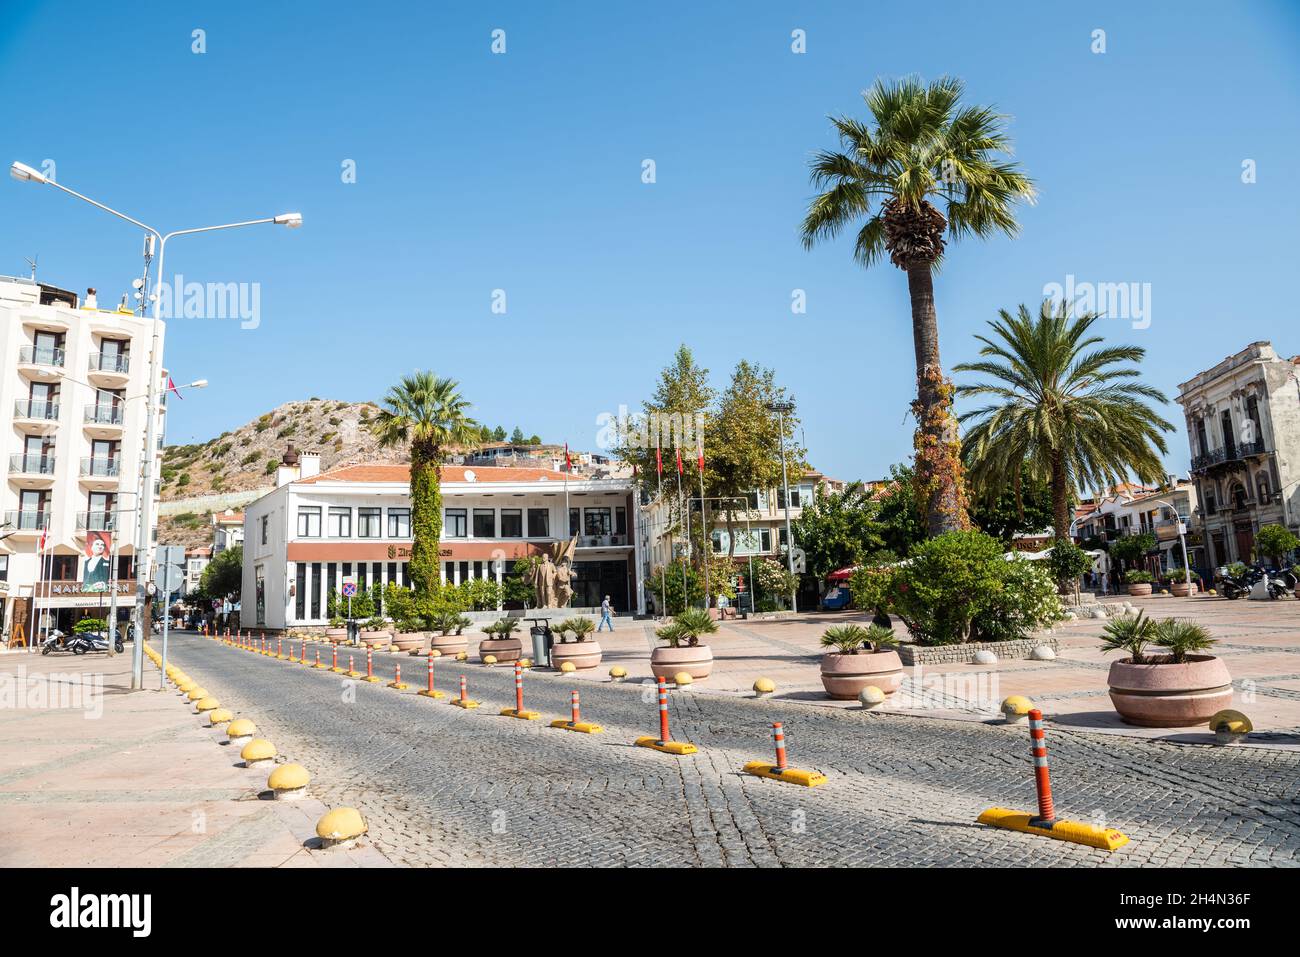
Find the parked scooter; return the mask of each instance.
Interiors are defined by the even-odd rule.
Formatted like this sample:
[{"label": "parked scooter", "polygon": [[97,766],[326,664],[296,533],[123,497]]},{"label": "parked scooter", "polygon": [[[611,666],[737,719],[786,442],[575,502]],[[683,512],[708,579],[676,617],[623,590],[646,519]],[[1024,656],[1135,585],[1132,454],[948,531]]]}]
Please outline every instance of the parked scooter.
[{"label": "parked scooter", "polygon": [[[107,652],[109,647],[107,635],[93,632],[86,632],[79,634],[74,634],[68,643],[71,651],[76,655],[83,655],[89,652]],[[123,653],[124,645],[120,631],[115,636],[114,649],[115,653]]]},{"label": "parked scooter", "polygon": [[41,655],[48,655],[52,652],[57,651],[64,652],[72,650],[69,641],[69,637],[59,629],[55,628],[49,634],[45,640],[41,643]]},{"label": "parked scooter", "polygon": [[1224,597],[1233,600],[1248,596],[1255,585],[1260,579],[1263,573],[1259,567],[1245,567],[1240,573],[1235,575],[1231,573],[1230,566],[1223,566],[1216,570],[1216,576],[1219,581],[1219,590]]},{"label": "parked scooter", "polygon": [[1295,593],[1297,578],[1292,569],[1282,569],[1268,573],[1270,598],[1277,599],[1286,597]]}]

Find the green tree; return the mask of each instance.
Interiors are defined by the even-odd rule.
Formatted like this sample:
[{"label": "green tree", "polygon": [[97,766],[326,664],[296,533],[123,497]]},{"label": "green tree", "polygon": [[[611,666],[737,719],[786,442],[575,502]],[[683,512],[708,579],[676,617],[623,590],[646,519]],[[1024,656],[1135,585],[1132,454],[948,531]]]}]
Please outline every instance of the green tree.
[{"label": "green tree", "polygon": [[1039,533],[1053,525],[1053,517],[1050,491],[1045,483],[1040,481],[1022,481],[1021,488],[1002,486],[984,494],[972,484],[972,498],[971,519],[975,527],[1009,545],[1018,536]]},{"label": "green tree", "polygon": [[493,430],[492,437],[494,441],[501,442],[507,438],[507,434],[505,428],[499,425]]},{"label": "green tree", "polygon": [[886,256],[908,276],[918,392],[913,408],[917,423],[915,476],[930,536],[968,526],[957,426],[952,413],[952,388],[942,371],[932,277],[944,254],[945,238],[982,237],[1019,232],[1013,209],[1018,200],[1033,201],[1034,188],[1027,176],[1003,157],[1012,151],[1004,117],[987,107],[962,105],[963,83],[947,76],[928,84],[913,76],[896,82],[879,81],[863,95],[874,124],[849,117],[831,118],[843,151],[819,151],[810,163],[812,183],[823,191],[812,200],[801,227],[806,249],[863,219],[853,251],[857,262],[868,268]]},{"label": "green tree", "polygon": [[510,436],[510,443],[514,445],[522,445],[526,443],[526,439],[520,428],[516,426]]},{"label": "green tree", "polygon": [[1068,304],[1044,301],[1036,317],[1022,304],[1015,316],[1004,309],[991,325],[993,337],[980,336],[982,361],[958,364],[954,370],[984,375],[988,381],[959,387],[959,397],[990,397],[993,403],[963,414],[962,421],[975,423],[966,436],[963,453],[973,484],[978,488],[1018,487],[1022,479],[1047,482],[1051,490],[1055,538],[1069,539],[1069,505],[1085,487],[1106,488],[1126,481],[1131,474],[1144,483],[1164,480],[1162,456],[1167,450],[1162,433],[1174,428],[1147,403],[1168,401],[1160,391],[1137,380],[1145,350],[1135,346],[1103,346],[1104,340],[1089,331],[1101,316],[1087,313],[1071,320]]},{"label": "green tree", "polygon": [[1108,549],[1110,557],[1120,562],[1122,567],[1139,564],[1144,557],[1155,548],[1156,542],[1155,536],[1150,533],[1139,533],[1122,537],[1110,543]]},{"label": "green tree", "polygon": [[200,588],[209,598],[222,599],[234,598],[242,591],[242,581],[243,551],[239,544],[218,553],[205,568],[200,579]]},{"label": "green tree", "polygon": [[408,446],[410,453],[410,488],[413,538],[409,568],[410,577],[418,592],[431,591],[439,581],[437,553],[442,524],[442,514],[439,471],[447,446],[471,443],[477,434],[478,425],[467,414],[469,406],[460,394],[456,381],[425,371],[418,371],[405,377],[385,395],[384,407],[370,425],[381,447]]},{"label": "green tree", "polygon": [[1300,540],[1284,526],[1277,524],[1268,524],[1260,527],[1255,539],[1256,550],[1259,555],[1271,558],[1276,566],[1280,564],[1283,557],[1300,546]]},{"label": "green tree", "polygon": [[840,492],[825,493],[819,486],[811,504],[803,506],[800,517],[791,524],[794,538],[805,552],[808,572],[819,580],[839,568],[860,564],[883,546],[884,542],[876,519],[880,506],[871,492],[861,482],[852,482]]}]

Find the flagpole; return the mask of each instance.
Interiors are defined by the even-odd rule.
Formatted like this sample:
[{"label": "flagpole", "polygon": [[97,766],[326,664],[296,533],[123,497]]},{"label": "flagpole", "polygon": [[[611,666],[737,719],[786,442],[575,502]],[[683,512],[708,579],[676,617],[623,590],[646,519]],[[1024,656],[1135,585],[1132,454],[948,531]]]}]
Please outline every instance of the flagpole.
[{"label": "flagpole", "polygon": [[676,451],[678,493],[679,497],[679,508],[682,512],[686,543],[686,551],[682,570],[683,584],[683,597],[684,609],[689,607],[689,592],[687,574],[687,566],[689,562],[691,546],[689,516],[683,502],[682,481],[683,468],[679,446]]},{"label": "flagpole", "polygon": [[[658,610],[660,619],[667,617],[666,567],[672,556],[672,544],[670,535],[669,540],[669,551],[664,561],[661,565],[661,606]],[[656,425],[656,447],[657,499],[662,506],[664,503],[662,492],[662,463],[660,439]],[[669,530],[669,523],[665,517],[660,535],[662,541],[664,531]]]},{"label": "flagpole", "polygon": [[705,498],[703,437],[701,432],[697,431],[697,468],[701,494],[702,524],[704,544],[704,553],[703,558],[705,581],[705,594],[704,599],[706,611],[710,608],[711,599],[710,580],[710,567],[712,555],[711,530],[707,516],[707,502]]}]

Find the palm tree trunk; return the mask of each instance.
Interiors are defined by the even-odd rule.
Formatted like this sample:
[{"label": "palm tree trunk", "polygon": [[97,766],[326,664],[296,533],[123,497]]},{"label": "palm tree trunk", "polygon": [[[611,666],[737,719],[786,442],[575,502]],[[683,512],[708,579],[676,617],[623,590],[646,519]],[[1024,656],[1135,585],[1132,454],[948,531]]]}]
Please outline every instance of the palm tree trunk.
[{"label": "palm tree trunk", "polygon": [[442,529],[440,480],[438,470],[440,456],[438,448],[426,443],[413,443],[411,449],[410,488],[412,512],[412,544],[409,573],[417,594],[429,594],[439,583],[438,565],[438,546]]},{"label": "palm tree trunk", "polygon": [[1051,459],[1051,488],[1053,507],[1053,521],[1055,538],[1069,540],[1069,519],[1067,478],[1062,455],[1058,452],[1053,452]]},{"label": "palm tree trunk", "polygon": [[952,412],[952,388],[943,375],[940,362],[936,311],[933,296],[932,263],[924,262],[908,266],[907,273],[911,303],[917,382],[917,398],[913,408],[918,423],[915,441],[917,490],[925,510],[929,536],[967,528],[969,524],[960,461],[960,444],[956,421]]}]

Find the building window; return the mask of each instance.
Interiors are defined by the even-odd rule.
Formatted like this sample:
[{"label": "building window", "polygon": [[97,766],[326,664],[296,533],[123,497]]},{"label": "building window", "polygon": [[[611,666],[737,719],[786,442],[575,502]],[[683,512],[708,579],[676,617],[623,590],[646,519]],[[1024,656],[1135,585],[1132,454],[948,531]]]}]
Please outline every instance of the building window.
[{"label": "building window", "polygon": [[268,545],[269,535],[269,515],[263,515],[260,519],[260,537],[261,545],[265,546]]},{"label": "building window", "polygon": [[711,535],[712,551],[716,554],[721,554],[723,551],[723,535],[721,531],[713,531]]},{"label": "building window", "polygon": [[299,561],[296,565],[295,588],[295,616],[298,621],[305,620],[307,579],[306,564]]},{"label": "building window", "polygon": [[321,537],[321,510],[320,506],[312,507],[300,506],[298,510],[297,525],[297,533],[299,537]]},{"label": "building window", "polygon": [[626,508],[622,506],[615,506],[615,523],[614,534],[622,536],[627,535],[627,529]]},{"label": "building window", "polygon": [[530,508],[527,515],[528,521],[528,537],[539,538],[549,537],[549,509],[543,508]]},{"label": "building window", "polygon": [[475,508],[473,512],[473,538],[494,538],[496,534],[495,509],[483,509]]},{"label": "building window", "polygon": [[585,509],[585,535],[590,536],[607,536],[612,533],[611,514],[611,509],[607,507]]},{"label": "building window", "polygon": [[335,594],[338,586],[337,579],[337,566],[335,562],[331,562],[326,565],[327,584],[326,582],[326,596]]},{"label": "building window", "polygon": [[382,509],[378,507],[359,507],[357,512],[358,538],[379,538],[382,533]]},{"label": "building window", "polygon": [[505,538],[519,538],[523,537],[522,520],[522,511],[518,509],[501,509],[501,526],[500,537]]},{"label": "building window", "polygon": [[352,511],[350,507],[330,507],[328,514],[328,536],[335,538],[350,538],[352,534]]},{"label": "building window", "polygon": [[577,508],[569,508],[569,537],[579,536],[581,527],[580,520],[580,510]]},{"label": "building window", "polygon": [[1262,473],[1257,476],[1257,498],[1258,504],[1262,506],[1270,503],[1271,499],[1271,487],[1268,476]]},{"label": "building window", "polygon": [[311,581],[312,585],[311,606],[311,620],[318,620],[321,616],[321,593],[322,571],[321,563],[312,563],[311,568]]},{"label": "building window", "polygon": [[389,508],[388,513],[388,537],[393,538],[407,538],[411,536],[410,513],[410,508]]},{"label": "building window", "polygon": [[450,538],[463,538],[468,537],[467,522],[467,511],[463,509],[444,509],[444,536]]}]

